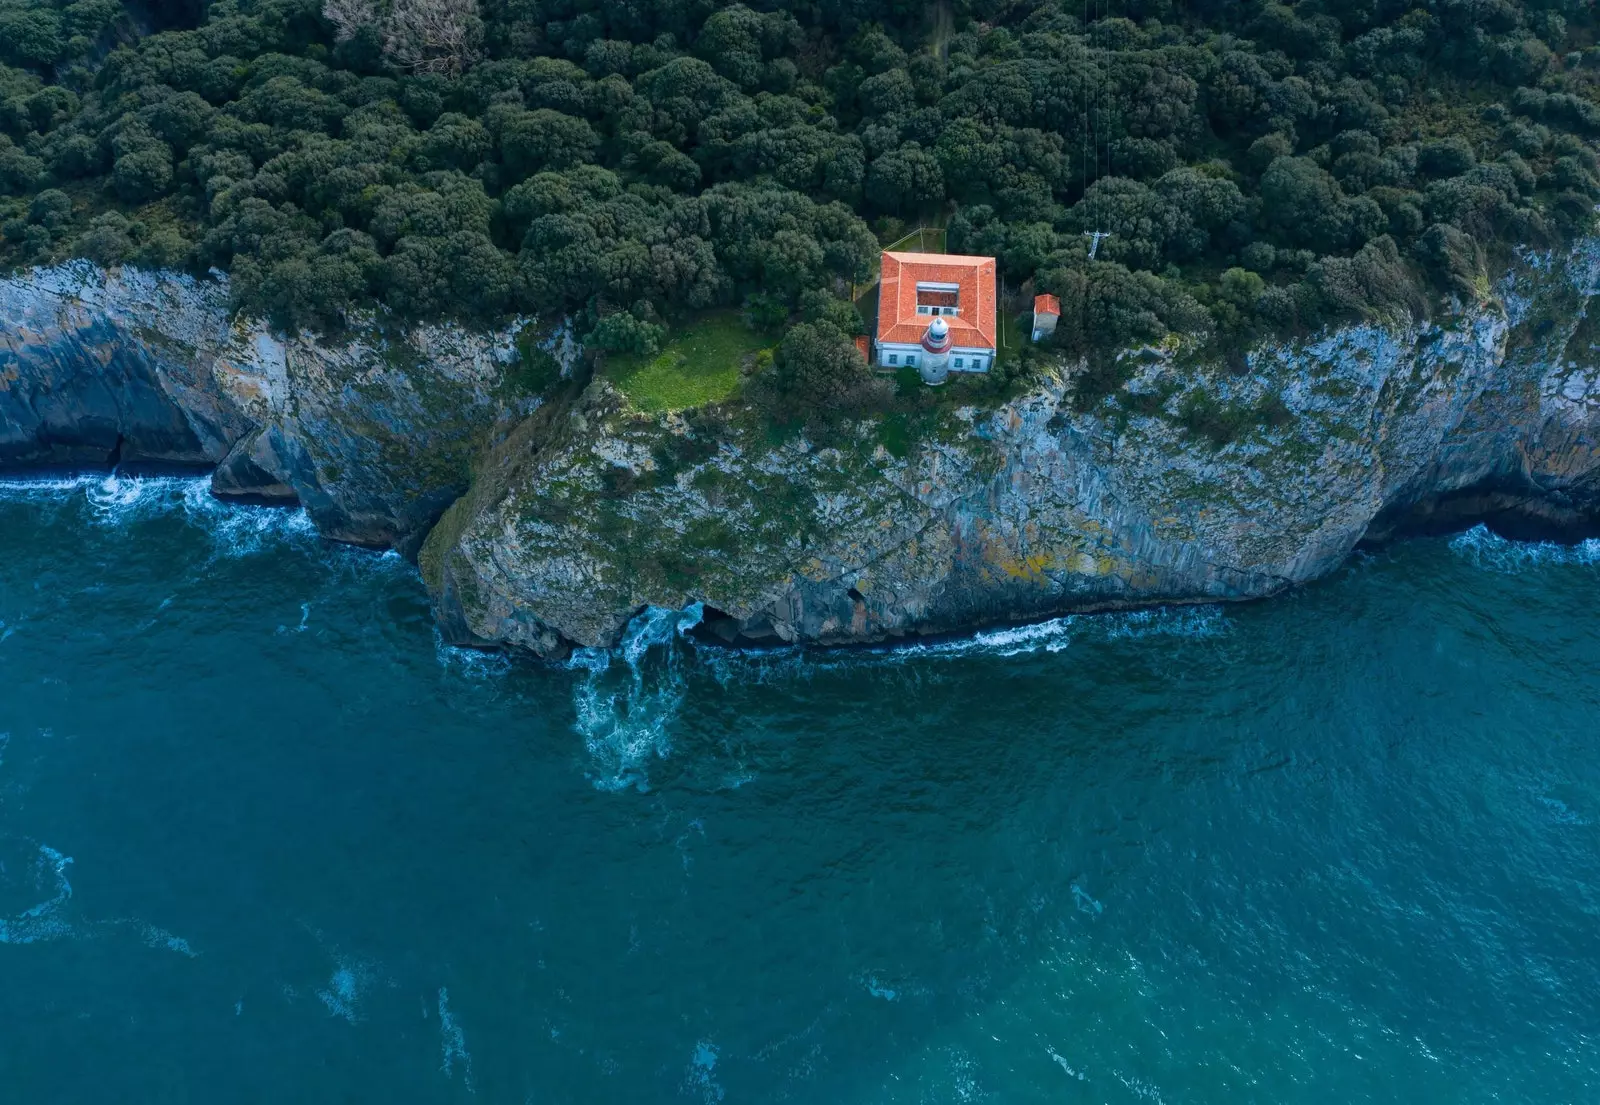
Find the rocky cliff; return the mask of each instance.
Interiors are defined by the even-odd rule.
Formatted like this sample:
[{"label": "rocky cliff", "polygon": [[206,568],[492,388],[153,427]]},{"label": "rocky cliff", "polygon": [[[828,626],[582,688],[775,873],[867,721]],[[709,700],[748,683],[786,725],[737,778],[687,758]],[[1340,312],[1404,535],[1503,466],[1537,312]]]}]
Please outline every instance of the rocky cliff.
[{"label": "rocky cliff", "polygon": [[570,360],[574,352],[558,333],[541,338],[544,349],[531,348],[532,330],[522,319],[493,334],[446,326],[403,326],[375,314],[355,321],[348,335],[275,337],[262,323],[232,315],[225,280],[123,270],[109,273],[82,262],[0,280],[0,469],[156,463],[215,468],[214,489],[220,496],[303,504],[322,533],[333,540],[414,550],[440,513],[468,488],[473,460],[494,438],[538,407],[538,364],[552,355]]},{"label": "rocky cliff", "polygon": [[336,539],[416,550],[448,636],[465,643],[520,646],[550,657],[573,645],[611,644],[642,607],[706,604],[708,630],[730,641],[851,643],[1095,608],[1260,597],[1329,572],[1363,540],[1487,517],[1506,530],[1585,532],[1600,515],[1600,359],[1588,311],[1600,274],[1600,241],[1586,241],[1562,257],[1530,255],[1478,301],[1441,320],[1346,327],[1309,342],[1267,346],[1228,366],[1197,356],[1181,342],[1128,354],[1108,387],[1065,365],[1000,409],[950,408],[909,440],[866,422],[819,438],[776,434],[745,410],[670,416],[640,414],[602,380],[574,400],[540,404],[554,366],[573,361],[570,341],[520,322],[497,333],[391,325],[374,315],[340,338],[275,337],[258,323],[231,317],[222,283],[69,265],[0,282],[0,467],[152,461],[216,466],[217,493],[303,503],[322,532]]},{"label": "rocky cliff", "polygon": [[1187,357],[1181,344],[1131,353],[1114,393],[1086,402],[1066,369],[997,411],[956,410],[923,443],[895,452],[865,423],[822,445],[799,437],[776,443],[754,422],[639,416],[600,383],[577,406],[513,435],[484,458],[476,484],[431,534],[421,560],[445,623],[460,640],[515,643],[539,651],[612,642],[641,606],[707,605],[709,629],[732,641],[851,643],[1080,610],[1264,596],[1331,571],[1362,541],[1406,529],[1489,518],[1504,527],[1581,532],[1600,514],[1600,378],[1588,310],[1600,271],[1600,243],[1588,242],[1561,258],[1530,256],[1481,300],[1438,322],[1351,326],[1308,343],[1263,347],[1232,367]]}]

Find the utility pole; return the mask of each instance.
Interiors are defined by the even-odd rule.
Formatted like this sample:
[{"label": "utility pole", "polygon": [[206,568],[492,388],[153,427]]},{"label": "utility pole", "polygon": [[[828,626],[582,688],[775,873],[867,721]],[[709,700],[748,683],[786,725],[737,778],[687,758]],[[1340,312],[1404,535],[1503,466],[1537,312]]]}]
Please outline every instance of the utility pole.
[{"label": "utility pole", "polygon": [[1088,256],[1091,259],[1095,259],[1098,248],[1102,240],[1110,236],[1110,232],[1096,230],[1089,232],[1084,232],[1084,236],[1089,237],[1091,240]]}]

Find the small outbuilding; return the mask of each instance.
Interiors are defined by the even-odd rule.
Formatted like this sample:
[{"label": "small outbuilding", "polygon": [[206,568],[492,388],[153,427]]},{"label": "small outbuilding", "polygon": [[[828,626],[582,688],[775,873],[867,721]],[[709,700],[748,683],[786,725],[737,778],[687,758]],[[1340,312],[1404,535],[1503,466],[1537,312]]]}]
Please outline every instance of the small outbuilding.
[{"label": "small outbuilding", "polygon": [[1046,294],[1036,295],[1034,301],[1031,340],[1037,342],[1054,333],[1060,314],[1060,304],[1056,296]]}]

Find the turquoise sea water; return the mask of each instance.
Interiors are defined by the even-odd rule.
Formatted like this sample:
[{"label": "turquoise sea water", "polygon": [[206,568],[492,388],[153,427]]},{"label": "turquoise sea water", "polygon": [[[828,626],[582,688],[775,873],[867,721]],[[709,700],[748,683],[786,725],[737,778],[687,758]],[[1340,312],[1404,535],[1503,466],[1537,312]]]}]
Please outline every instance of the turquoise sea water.
[{"label": "turquoise sea water", "polygon": [[416,575],[401,561],[320,544],[300,514],[215,505],[196,480],[89,479],[0,485],[0,1090],[7,1102],[794,1102],[857,1103],[1570,1102],[1600,1094],[1600,546],[1516,546],[1480,531],[1360,557],[1330,580],[1268,603],[1072,619],[898,651],[733,655],[694,645],[676,631],[692,614],[642,618],[624,649],[551,668],[462,653],[438,643]]}]

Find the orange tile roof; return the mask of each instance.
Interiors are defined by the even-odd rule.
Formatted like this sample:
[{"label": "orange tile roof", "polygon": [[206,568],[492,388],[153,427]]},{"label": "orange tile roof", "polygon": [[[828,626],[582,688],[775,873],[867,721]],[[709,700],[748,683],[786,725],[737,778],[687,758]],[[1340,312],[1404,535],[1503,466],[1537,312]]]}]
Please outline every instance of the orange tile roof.
[{"label": "orange tile roof", "polygon": [[1046,294],[1040,294],[1035,297],[1034,304],[1034,314],[1043,314],[1060,315],[1060,304],[1057,296]]},{"label": "orange tile roof", "polygon": [[929,282],[959,285],[960,315],[946,317],[955,347],[996,348],[996,263],[993,257],[889,252],[882,253],[877,334],[877,342],[908,343],[920,342],[931,319],[916,313],[916,284]]}]

